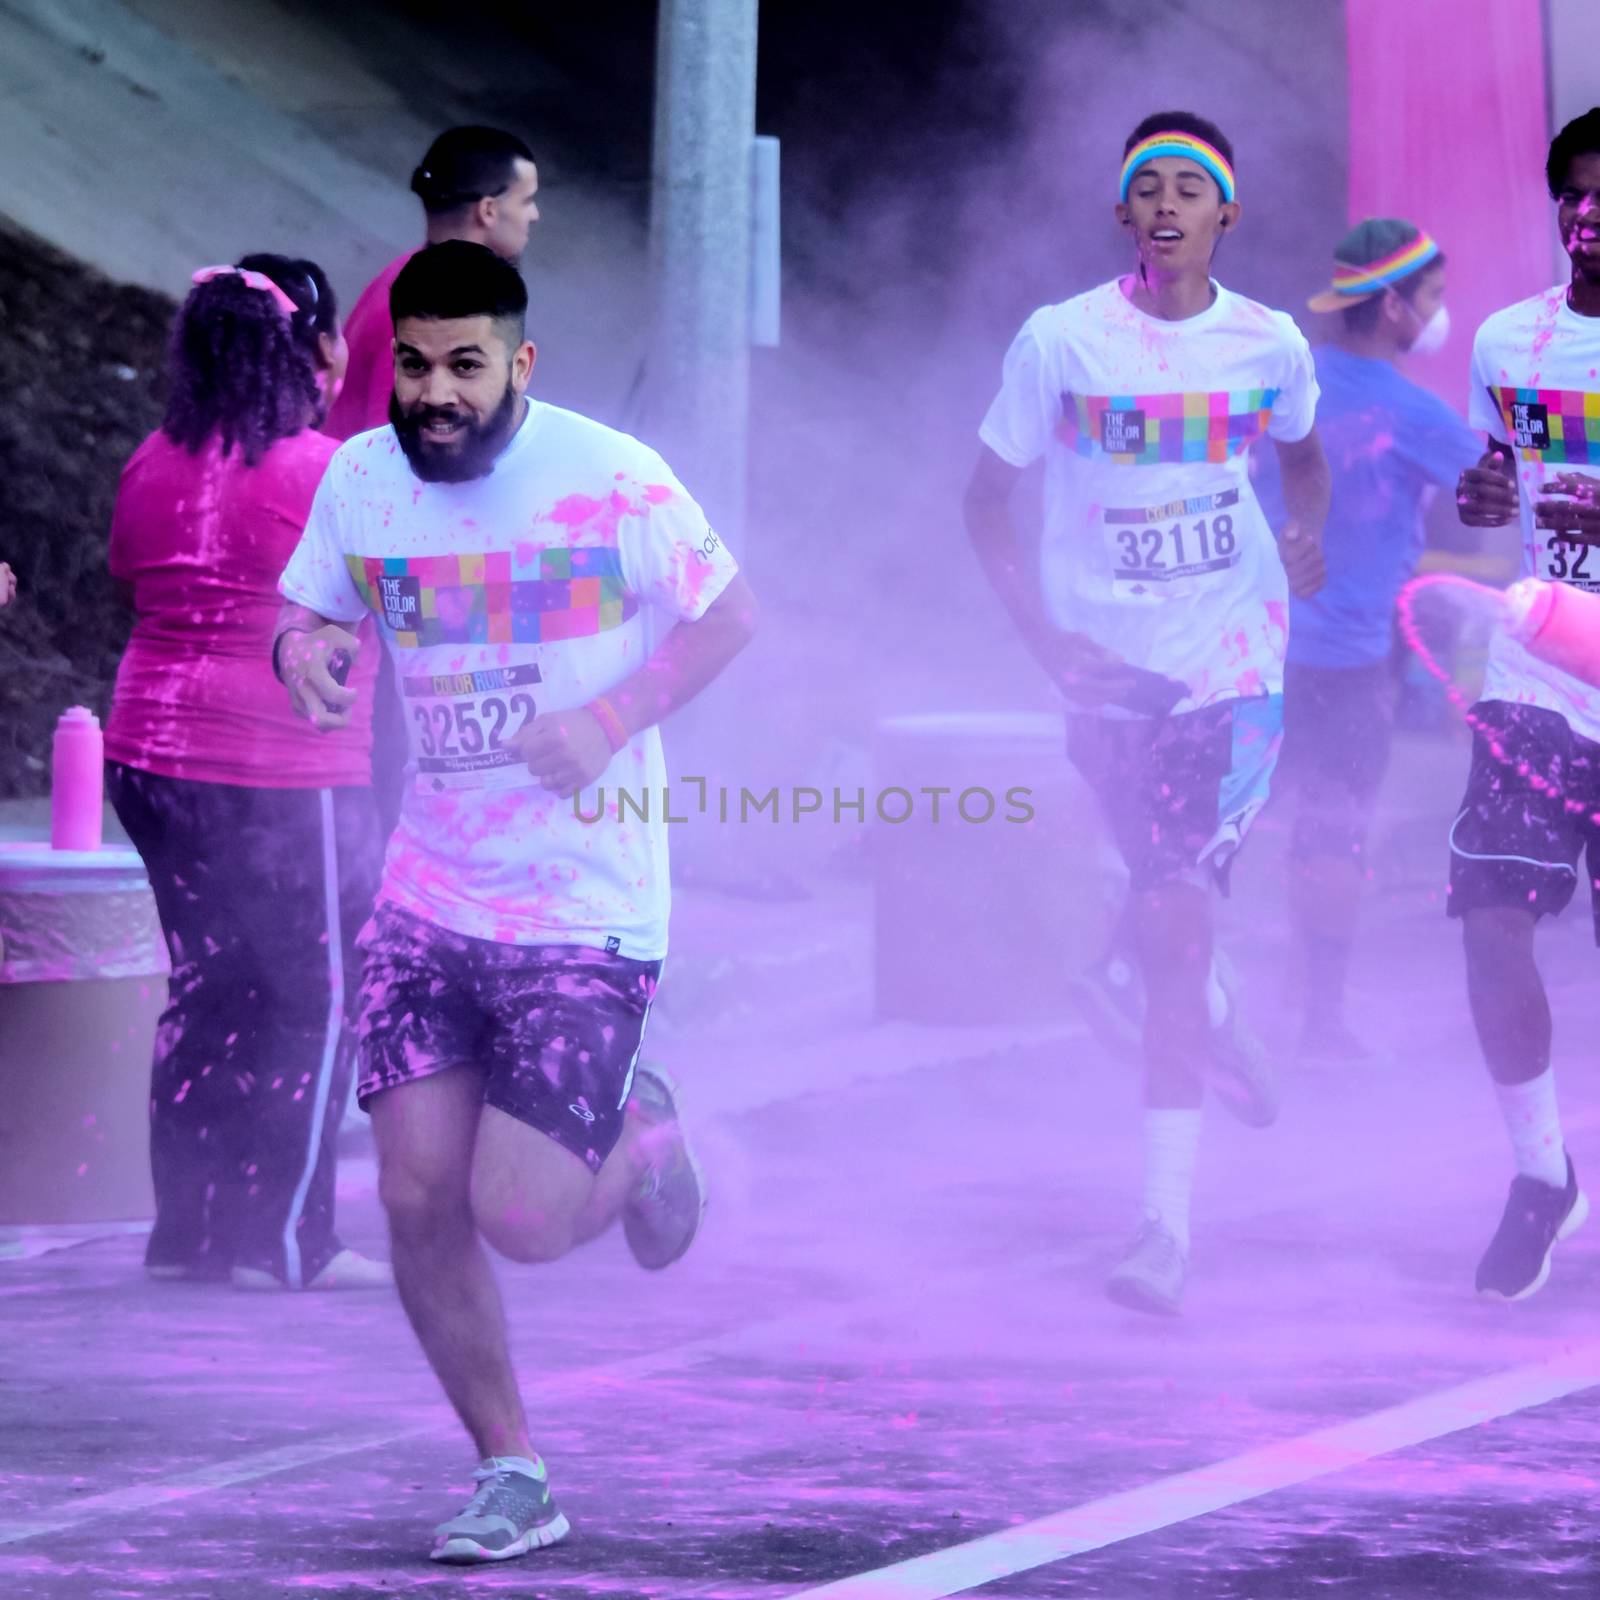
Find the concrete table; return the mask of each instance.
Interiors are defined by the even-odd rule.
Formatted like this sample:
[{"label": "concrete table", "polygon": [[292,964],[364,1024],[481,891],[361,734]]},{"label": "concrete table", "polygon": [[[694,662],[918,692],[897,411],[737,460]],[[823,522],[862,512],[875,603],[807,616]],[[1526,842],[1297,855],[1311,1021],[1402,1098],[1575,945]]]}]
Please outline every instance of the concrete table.
[{"label": "concrete table", "polygon": [[0,841],[0,1225],[133,1220],[153,1215],[148,1153],[148,1099],[151,1050],[166,995],[167,956],[153,899],[141,861],[130,846],[108,845],[95,852],[54,851],[39,841]]}]

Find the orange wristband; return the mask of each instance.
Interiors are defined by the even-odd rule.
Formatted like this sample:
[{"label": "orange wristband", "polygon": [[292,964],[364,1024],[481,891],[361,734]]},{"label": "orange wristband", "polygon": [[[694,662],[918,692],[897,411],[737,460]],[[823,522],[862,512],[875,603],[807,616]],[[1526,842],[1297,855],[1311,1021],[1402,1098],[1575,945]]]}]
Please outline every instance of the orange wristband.
[{"label": "orange wristband", "polygon": [[590,701],[586,707],[599,723],[614,754],[620,751],[628,743],[629,735],[617,711],[608,699],[602,696]]}]

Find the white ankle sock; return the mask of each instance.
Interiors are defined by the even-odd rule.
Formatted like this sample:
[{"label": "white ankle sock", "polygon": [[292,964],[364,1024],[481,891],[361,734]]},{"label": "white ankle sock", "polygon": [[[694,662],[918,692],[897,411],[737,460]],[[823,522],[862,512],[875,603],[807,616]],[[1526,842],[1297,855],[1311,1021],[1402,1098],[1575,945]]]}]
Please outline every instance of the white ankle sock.
[{"label": "white ankle sock", "polygon": [[1202,1113],[1199,1109],[1146,1109],[1144,1116],[1145,1167],[1143,1197],[1146,1211],[1157,1215],[1187,1253],[1189,1246],[1189,1207],[1200,1134]]},{"label": "white ankle sock", "polygon": [[1552,1069],[1547,1067],[1542,1073],[1527,1082],[1513,1085],[1495,1083],[1496,1093],[1513,1148],[1516,1168],[1519,1173],[1561,1188],[1566,1184],[1566,1158],[1559,1117]]}]

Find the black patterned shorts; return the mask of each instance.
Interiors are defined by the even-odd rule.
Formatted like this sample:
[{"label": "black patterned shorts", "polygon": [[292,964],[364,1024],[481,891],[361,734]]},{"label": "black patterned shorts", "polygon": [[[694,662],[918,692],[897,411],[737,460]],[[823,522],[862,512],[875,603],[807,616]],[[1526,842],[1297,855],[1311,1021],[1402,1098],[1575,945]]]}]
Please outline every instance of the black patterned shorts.
[{"label": "black patterned shorts", "polygon": [[[1547,708],[1506,701],[1481,701],[1472,708],[1475,727],[1472,760],[1461,808],[1451,828],[1448,914],[1455,918],[1478,908],[1523,908],[1538,916],[1559,914],[1572,899],[1583,874],[1590,880],[1596,939],[1600,938],[1600,745],[1577,734],[1560,714]],[[1528,781],[1531,773],[1557,789],[1553,794]],[[1501,747],[1498,755],[1490,746],[1491,737]]]},{"label": "black patterned shorts", "polygon": [[389,904],[381,904],[359,938],[365,960],[359,1029],[361,1072],[357,1098],[364,1109],[375,1095],[450,1068],[468,1066],[483,1074],[483,1102],[548,1135],[597,1172],[622,1134],[623,1114],[662,963],[635,960],[584,945],[508,945],[454,933]]}]

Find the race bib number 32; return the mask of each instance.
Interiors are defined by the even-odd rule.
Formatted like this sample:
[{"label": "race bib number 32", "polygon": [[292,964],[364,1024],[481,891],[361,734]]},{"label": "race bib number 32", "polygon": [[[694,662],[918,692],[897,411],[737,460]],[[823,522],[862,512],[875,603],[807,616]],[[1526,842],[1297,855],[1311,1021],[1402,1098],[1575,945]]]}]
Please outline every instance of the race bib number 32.
[{"label": "race bib number 32", "polygon": [[405,677],[402,686],[408,736],[419,791],[430,793],[452,790],[514,787],[534,782],[525,761],[509,743],[537,711],[532,687],[541,681],[538,668],[532,664],[460,674]]},{"label": "race bib number 32", "polygon": [[1536,546],[1536,571],[1538,577],[1547,581],[1560,581],[1590,590],[1600,589],[1600,552],[1589,545],[1566,540],[1559,534],[1536,529],[1534,535],[1543,542]]}]

